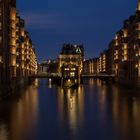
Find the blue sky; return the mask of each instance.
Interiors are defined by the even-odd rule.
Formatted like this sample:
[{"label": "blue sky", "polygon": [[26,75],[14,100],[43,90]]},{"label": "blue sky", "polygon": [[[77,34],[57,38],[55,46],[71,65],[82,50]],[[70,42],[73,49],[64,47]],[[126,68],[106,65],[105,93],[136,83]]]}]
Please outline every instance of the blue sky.
[{"label": "blue sky", "polygon": [[37,54],[39,61],[49,59],[53,59],[57,57],[59,53],[63,43],[84,44],[85,50],[85,58],[89,58],[98,56],[103,49],[107,48],[109,43],[114,36],[115,32],[121,28],[123,24],[123,20],[127,18],[134,13],[137,5],[137,0],[78,0],[17,0],[17,6],[18,12],[21,17],[25,19],[26,23],[26,28],[29,32],[37,52]]}]

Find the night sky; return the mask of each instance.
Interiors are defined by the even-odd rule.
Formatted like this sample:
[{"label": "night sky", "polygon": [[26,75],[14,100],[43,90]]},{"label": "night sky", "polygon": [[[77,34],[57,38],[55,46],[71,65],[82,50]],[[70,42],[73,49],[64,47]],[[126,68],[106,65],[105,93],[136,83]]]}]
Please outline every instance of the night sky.
[{"label": "night sky", "polygon": [[119,30],[122,26],[123,20],[127,18],[134,13],[137,4],[137,0],[78,0],[17,0],[17,9],[20,16],[25,19],[26,23],[26,28],[29,32],[37,53],[38,59],[40,61],[48,59],[53,59],[57,57],[59,53],[63,43],[84,44],[85,50],[85,58],[95,57],[99,55],[99,54],[103,49],[107,48],[109,43],[114,36],[115,32]]}]

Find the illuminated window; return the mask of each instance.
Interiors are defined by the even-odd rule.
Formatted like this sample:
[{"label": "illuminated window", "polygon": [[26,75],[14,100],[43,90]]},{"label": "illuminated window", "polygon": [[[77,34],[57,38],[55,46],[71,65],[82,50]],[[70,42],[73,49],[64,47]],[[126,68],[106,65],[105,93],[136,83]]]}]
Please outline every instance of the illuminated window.
[{"label": "illuminated window", "polygon": [[115,45],[118,46],[119,44],[118,40],[115,40]]},{"label": "illuminated window", "polygon": [[11,39],[10,41],[10,45],[16,46],[16,39]]},{"label": "illuminated window", "polygon": [[11,66],[16,66],[16,58],[12,57],[11,58]]},{"label": "illuminated window", "polygon": [[115,55],[115,60],[118,59],[118,55]]},{"label": "illuminated window", "polygon": [[0,56],[0,63],[2,63],[2,56]]},{"label": "illuminated window", "polygon": [[124,56],[123,62],[124,61],[128,60],[127,59],[127,56]]},{"label": "illuminated window", "polygon": [[115,37],[116,41],[118,38],[118,34],[116,34]]},{"label": "illuminated window", "polygon": [[16,8],[11,8],[11,18],[12,20],[16,20]]},{"label": "illuminated window", "polygon": [[65,71],[69,71],[70,69],[69,68],[65,68]]},{"label": "illuminated window", "polygon": [[76,49],[76,53],[80,54],[81,53],[81,49],[79,47]]},{"label": "illuminated window", "polygon": [[16,28],[16,24],[13,22],[11,22],[11,26],[14,30]]},{"label": "illuminated window", "polygon": [[11,54],[16,54],[16,48],[15,47],[11,47]]},{"label": "illuminated window", "polygon": [[71,68],[72,72],[73,71],[77,70],[75,68]]},{"label": "illuminated window", "polygon": [[134,45],[134,49],[136,49],[136,45]]},{"label": "illuminated window", "polygon": [[73,73],[72,71],[70,74],[71,77],[74,77],[75,75],[74,71]]},{"label": "illuminated window", "polygon": [[127,53],[127,50],[124,50],[124,55],[128,54]]},{"label": "illuminated window", "polygon": [[125,28],[123,31],[124,37],[127,37],[128,36],[128,32]]},{"label": "illuminated window", "polygon": [[17,52],[16,55],[19,56],[19,52]]},{"label": "illuminated window", "polygon": [[125,49],[127,49],[127,44],[125,43],[123,47]]}]

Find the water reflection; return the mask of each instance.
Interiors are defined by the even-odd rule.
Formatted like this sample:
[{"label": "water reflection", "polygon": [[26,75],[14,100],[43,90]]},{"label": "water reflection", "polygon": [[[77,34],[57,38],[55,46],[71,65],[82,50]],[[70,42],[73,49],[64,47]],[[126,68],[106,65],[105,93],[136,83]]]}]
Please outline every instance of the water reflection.
[{"label": "water reflection", "polygon": [[140,95],[138,90],[133,89],[129,89],[115,85],[99,80],[92,79],[84,81],[84,84],[80,86],[76,89],[65,89],[49,84],[49,81],[44,79],[40,80],[36,80],[34,84],[28,87],[24,91],[17,93],[19,96],[10,100],[0,103],[0,140],[28,140],[51,139],[84,140],[87,139],[99,139],[101,140],[105,138],[111,140],[123,140],[125,139],[130,140],[132,139],[139,140],[140,136],[139,129],[140,131]]},{"label": "water reflection", "polygon": [[36,127],[36,122],[38,115],[38,88],[37,90],[38,81],[36,80],[34,84],[34,85],[29,86],[24,92],[24,93],[19,92],[20,95],[21,93],[21,97],[19,98],[12,99],[9,101],[8,102],[8,106],[6,105],[7,103],[5,102],[1,105],[3,106],[7,107],[6,108],[5,107],[2,113],[4,112],[5,114],[1,115],[3,114],[0,115],[0,140],[23,140],[27,138],[32,134],[32,129],[33,131]]},{"label": "water reflection", "polygon": [[48,79],[48,84],[49,86],[47,87],[52,88],[52,79]]},{"label": "water reflection", "polygon": [[78,89],[67,89],[59,88],[58,91],[58,109],[59,113],[58,113],[62,121],[63,120],[67,120],[69,124],[69,126],[73,131],[77,130],[74,128],[77,128],[77,124],[81,124],[83,123],[84,115],[84,98],[83,87],[81,86],[79,86]]},{"label": "water reflection", "polygon": [[8,133],[5,125],[4,124],[0,124],[0,140],[8,140]]},{"label": "water reflection", "polygon": [[139,91],[131,90],[132,89],[128,90],[118,89],[117,87],[113,87],[112,90],[113,92],[114,90],[114,94],[112,94],[112,108],[113,120],[116,127],[119,127],[124,138],[129,139],[134,139],[132,138],[139,139],[140,137],[140,132],[139,134],[140,124],[140,100]]}]

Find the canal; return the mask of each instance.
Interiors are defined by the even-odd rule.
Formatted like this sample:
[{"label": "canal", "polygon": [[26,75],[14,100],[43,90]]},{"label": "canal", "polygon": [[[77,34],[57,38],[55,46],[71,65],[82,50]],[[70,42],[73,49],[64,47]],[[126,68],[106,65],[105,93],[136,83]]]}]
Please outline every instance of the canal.
[{"label": "canal", "polygon": [[23,90],[18,90],[15,96],[7,100],[0,103],[0,140],[140,140],[140,91],[134,89],[130,89],[109,83],[106,83],[102,81],[93,79],[85,80],[83,85],[80,86],[76,89],[63,89],[60,87],[53,85],[45,79],[37,79],[34,83]]}]

